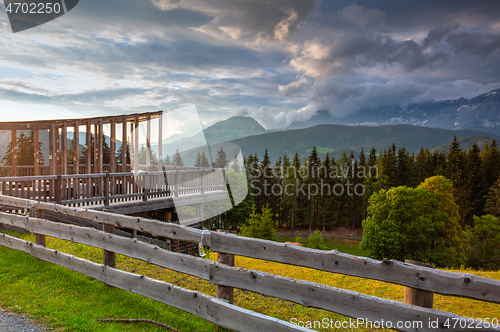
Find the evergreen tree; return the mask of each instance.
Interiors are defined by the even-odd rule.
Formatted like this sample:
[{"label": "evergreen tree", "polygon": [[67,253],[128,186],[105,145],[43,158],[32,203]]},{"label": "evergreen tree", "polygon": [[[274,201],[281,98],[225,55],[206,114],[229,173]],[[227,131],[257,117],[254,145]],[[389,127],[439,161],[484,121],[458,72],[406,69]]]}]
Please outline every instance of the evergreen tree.
[{"label": "evergreen tree", "polygon": [[185,166],[180,153],[178,149],[177,149],[175,154],[174,155],[172,160],[172,164],[175,166]]},{"label": "evergreen tree", "polygon": [[216,168],[224,168],[228,165],[228,161],[226,153],[221,146],[220,150],[217,151],[217,154],[215,162],[213,163],[213,167]]},{"label": "evergreen tree", "polygon": [[172,166],[173,164],[171,160],[169,155],[167,154],[164,160],[164,163],[162,163],[166,166]]}]

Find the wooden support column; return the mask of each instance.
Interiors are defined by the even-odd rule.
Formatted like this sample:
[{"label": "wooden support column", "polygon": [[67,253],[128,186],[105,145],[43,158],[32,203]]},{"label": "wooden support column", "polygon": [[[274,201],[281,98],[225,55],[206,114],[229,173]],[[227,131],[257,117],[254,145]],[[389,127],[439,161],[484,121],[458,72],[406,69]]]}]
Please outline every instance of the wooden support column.
[{"label": "wooden support column", "polygon": [[52,123],[49,132],[49,175],[56,175],[55,158],[55,141],[56,143],[55,136],[55,124]]},{"label": "wooden support column", "polygon": [[14,130],[11,130],[11,161],[12,169],[11,176],[17,176],[18,172],[17,171],[17,132],[14,128]]},{"label": "wooden support column", "polygon": [[172,212],[167,210],[166,213],[165,217],[165,221],[168,222],[172,220]]},{"label": "wooden support column", "polygon": [[139,169],[139,115],[137,114],[135,119],[134,146],[134,170],[136,173]]},{"label": "wooden support column", "polygon": [[[407,304],[419,306],[432,309],[433,307],[433,292],[421,290],[408,287],[404,287],[404,303]],[[409,260],[405,260],[405,263],[426,267],[435,268],[434,265]]]},{"label": "wooden support column", "polygon": [[114,118],[111,119],[110,128],[110,168],[109,172],[112,173],[116,173],[116,123]]},{"label": "wooden support column", "polygon": [[79,129],[80,123],[77,119],[74,129],[74,148],[73,146],[74,153],[73,162],[74,168],[73,173],[75,174],[79,174],[79,153],[80,155],[79,146]]},{"label": "wooden support column", "polygon": [[54,153],[55,159],[56,175],[60,175],[61,173],[60,154],[60,136],[59,129],[57,126],[55,129],[55,146]]},{"label": "wooden support column", "polygon": [[147,126],[146,135],[146,171],[150,171],[151,159],[150,152],[151,154],[151,147],[150,143],[151,139],[151,115],[150,112],[147,116],[147,121],[146,128]]},{"label": "wooden support column", "polygon": [[98,149],[99,173],[103,173],[103,148],[104,140],[103,125],[103,121],[102,117],[99,121],[99,142]]},{"label": "wooden support column", "polygon": [[122,126],[122,172],[127,172],[127,120],[126,115],[123,119]]},{"label": "wooden support column", "polygon": [[64,121],[61,132],[62,147],[61,166],[62,170],[61,174],[65,175],[68,174],[67,165],[67,125]]},{"label": "wooden support column", "polygon": [[[223,286],[216,285],[216,297],[229,303],[232,304],[234,303],[234,291],[233,287]],[[223,264],[230,266],[234,266],[234,254],[217,253],[217,262]]]},{"label": "wooden support column", "polygon": [[98,132],[99,128],[98,124],[94,124],[94,148],[93,152],[94,156],[94,166],[93,173],[100,173],[99,170],[99,164],[98,166],[99,160],[99,134]]},{"label": "wooden support column", "polygon": [[[39,234],[35,234],[35,243],[42,246],[46,247],[46,239],[45,235]],[[35,210],[35,218],[38,218],[43,219],[45,216],[45,211],[41,210]]]},{"label": "wooden support column", "polygon": [[159,122],[158,141],[158,171],[162,171],[163,158],[162,155],[162,140],[163,120],[163,116],[164,115],[160,114],[158,120],[159,118]]},{"label": "wooden support column", "polygon": [[40,174],[39,146],[39,131],[40,130],[36,129],[34,131],[34,164],[35,162],[34,169],[34,176],[39,176]]},{"label": "wooden support column", "polygon": [[91,124],[90,119],[86,125],[86,171],[87,175],[92,173],[91,158],[92,154],[91,147],[91,142],[92,136],[91,129]]}]

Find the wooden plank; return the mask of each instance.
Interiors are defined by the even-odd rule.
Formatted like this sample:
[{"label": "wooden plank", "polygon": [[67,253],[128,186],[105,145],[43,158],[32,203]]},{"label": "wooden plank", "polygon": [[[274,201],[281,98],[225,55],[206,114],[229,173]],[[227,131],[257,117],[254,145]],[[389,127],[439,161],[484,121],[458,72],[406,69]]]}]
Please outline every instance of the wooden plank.
[{"label": "wooden plank", "polygon": [[55,134],[55,142],[54,155],[56,175],[61,175],[60,153],[61,148],[60,145],[60,137],[59,128],[60,127],[56,126],[54,136]]},{"label": "wooden plank", "polygon": [[98,162],[99,166],[98,167],[98,171],[95,172],[102,173],[103,173],[103,152],[104,138],[103,125],[103,121],[102,118],[99,122],[99,135],[98,154]]},{"label": "wooden plank", "polygon": [[[282,299],[288,300],[309,307],[313,307],[327,310],[355,318],[362,318],[371,321],[380,321],[391,322],[391,326],[397,326],[398,321],[417,322],[423,322],[420,331],[434,330],[426,326],[429,322],[438,320],[440,327],[447,320],[457,319],[467,321],[466,317],[458,316],[450,313],[408,305],[394,301],[382,299],[364,294],[310,282],[292,279],[258,271],[232,267],[227,265],[231,259],[222,264],[200,258],[167,251],[155,246],[132,239],[127,239],[114,235],[91,229],[54,223],[39,219],[16,216],[0,213],[0,222],[28,229],[33,232],[40,232],[47,235],[112,251],[177,271],[197,276],[218,285],[230,285],[220,287],[230,288],[235,287]],[[406,331],[413,331],[413,328],[402,328]],[[491,331],[499,331],[500,329],[491,329]],[[232,301],[226,296],[225,300]]]},{"label": "wooden plank", "polygon": [[146,171],[149,172],[151,167],[151,159],[150,155],[151,151],[151,114],[148,114],[147,119],[146,128],[147,126],[146,133]]},{"label": "wooden plank", "polygon": [[134,171],[138,173],[139,159],[139,114],[137,114],[135,119],[134,130],[134,142],[133,146],[134,152]]},{"label": "wooden plank", "polygon": [[143,276],[115,269],[80,258],[43,247],[30,242],[6,235],[0,234],[0,245],[27,253],[39,259],[65,267],[96,279],[109,285],[135,293],[188,312],[205,319],[219,326],[238,331],[313,331],[283,321],[226,303],[215,298],[195,291],[187,290],[166,282],[160,281]]}]

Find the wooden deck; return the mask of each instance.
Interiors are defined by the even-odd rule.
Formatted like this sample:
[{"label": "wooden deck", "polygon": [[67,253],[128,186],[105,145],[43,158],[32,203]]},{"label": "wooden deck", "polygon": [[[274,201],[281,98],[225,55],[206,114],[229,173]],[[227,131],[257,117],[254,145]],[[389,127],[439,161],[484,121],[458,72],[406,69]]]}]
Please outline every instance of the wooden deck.
[{"label": "wooden deck", "polygon": [[209,168],[184,168],[169,168],[163,171],[146,172],[106,173],[12,177],[0,177],[0,194],[43,202],[50,202],[73,207],[84,207],[97,210],[108,209],[120,214],[130,214],[174,207],[174,199],[177,206],[197,204],[227,198],[228,196],[224,170]]}]

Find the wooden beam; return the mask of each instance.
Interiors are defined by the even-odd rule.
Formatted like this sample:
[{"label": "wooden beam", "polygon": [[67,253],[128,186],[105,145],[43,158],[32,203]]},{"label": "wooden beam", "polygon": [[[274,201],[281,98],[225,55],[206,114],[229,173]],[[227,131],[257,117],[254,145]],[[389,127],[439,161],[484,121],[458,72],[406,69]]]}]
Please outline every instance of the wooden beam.
[{"label": "wooden beam", "polygon": [[93,173],[100,173],[99,170],[99,126],[98,124],[94,124],[94,148],[93,152],[94,156],[94,163]]},{"label": "wooden beam", "polygon": [[67,148],[68,150],[67,143],[67,127],[65,122],[62,127],[61,133],[62,147],[61,166],[62,170],[61,174],[65,175],[68,174],[67,165]]},{"label": "wooden beam", "polygon": [[74,153],[73,162],[74,168],[73,173],[75,174],[79,174],[79,153],[80,155],[79,146],[79,129],[80,123],[77,119],[74,129],[74,148],[73,146]]},{"label": "wooden beam", "polygon": [[127,119],[124,115],[122,123],[122,172],[127,172]]},{"label": "wooden beam", "polygon": [[55,158],[55,146],[56,142],[55,137],[55,133],[56,129],[55,128],[55,124],[52,124],[49,133],[49,175],[56,175]]},{"label": "wooden beam", "polygon": [[139,169],[139,114],[137,114],[135,119],[134,146],[134,170],[136,173]]},{"label": "wooden beam", "polygon": [[60,155],[60,138],[59,127],[56,126],[55,129],[55,147],[54,151],[55,161],[55,165],[56,175],[60,175],[61,174]]},{"label": "wooden beam", "polygon": [[103,151],[104,139],[103,126],[103,122],[102,118],[99,122],[99,143],[98,156],[99,166],[98,170],[99,173],[103,173]]},{"label": "wooden beam", "polygon": [[14,128],[14,130],[11,130],[11,161],[12,169],[11,176],[17,176],[18,172],[17,171],[17,132]]},{"label": "wooden beam", "polygon": [[151,147],[150,143],[151,139],[151,116],[152,115],[148,114],[146,126],[146,171],[150,171],[151,162],[151,158],[150,154],[151,152]]},{"label": "wooden beam", "polygon": [[40,174],[40,164],[39,145],[39,131],[40,130],[36,129],[34,131],[34,160],[35,166],[34,164],[35,169],[34,170],[34,174],[35,176],[39,176]]},{"label": "wooden beam", "polygon": [[110,168],[109,172],[111,173],[115,173],[116,171],[116,123],[114,118],[113,118],[110,125]]},{"label": "wooden beam", "polygon": [[162,171],[162,147],[162,141],[163,121],[163,114],[160,114],[159,118],[158,116],[159,122],[158,141],[158,171]]},{"label": "wooden beam", "polygon": [[86,173],[91,175],[92,171],[91,160],[92,153],[91,149],[92,129],[91,123],[92,122],[88,121],[86,127]]}]

